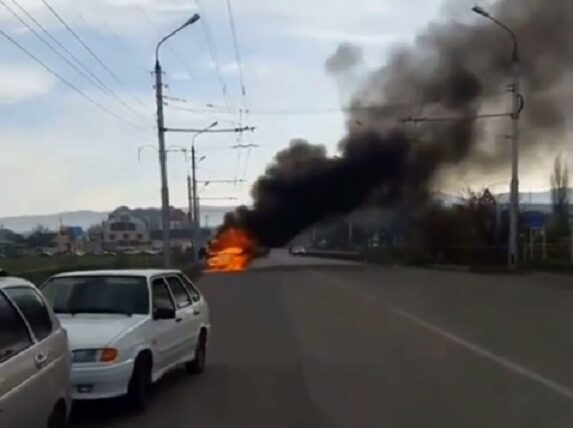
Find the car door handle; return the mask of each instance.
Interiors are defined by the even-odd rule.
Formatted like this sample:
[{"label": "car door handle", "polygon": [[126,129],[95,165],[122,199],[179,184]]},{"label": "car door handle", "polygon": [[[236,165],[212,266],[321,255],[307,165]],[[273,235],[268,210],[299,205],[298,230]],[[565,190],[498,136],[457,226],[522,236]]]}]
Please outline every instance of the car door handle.
[{"label": "car door handle", "polygon": [[36,355],[34,359],[36,367],[39,369],[40,369],[46,366],[48,362],[48,358],[46,354],[42,353],[40,353]]},{"label": "car door handle", "polygon": [[175,322],[178,323],[182,322],[183,318],[181,317],[179,317],[175,319]]},{"label": "car door handle", "polygon": [[193,312],[194,315],[198,315],[200,314],[200,310],[198,309],[194,309]]}]

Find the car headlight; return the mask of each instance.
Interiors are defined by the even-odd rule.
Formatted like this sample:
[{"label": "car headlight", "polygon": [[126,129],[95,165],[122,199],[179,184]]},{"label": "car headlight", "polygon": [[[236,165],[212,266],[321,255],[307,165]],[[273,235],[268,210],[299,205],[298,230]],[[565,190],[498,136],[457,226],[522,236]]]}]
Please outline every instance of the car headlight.
[{"label": "car headlight", "polygon": [[114,348],[104,348],[102,349],[88,349],[78,350],[72,351],[72,359],[73,363],[91,363],[100,362],[111,363],[115,362],[118,356],[118,351]]}]

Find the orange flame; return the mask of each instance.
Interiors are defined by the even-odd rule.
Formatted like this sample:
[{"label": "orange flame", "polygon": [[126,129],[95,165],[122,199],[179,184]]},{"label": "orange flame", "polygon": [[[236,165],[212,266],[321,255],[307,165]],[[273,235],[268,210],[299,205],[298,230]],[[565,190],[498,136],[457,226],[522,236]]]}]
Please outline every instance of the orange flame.
[{"label": "orange flame", "polygon": [[222,232],[216,239],[211,242],[208,252],[207,265],[208,271],[221,271],[219,272],[244,271],[253,258],[253,254],[255,243],[243,229],[237,228],[229,228]]}]

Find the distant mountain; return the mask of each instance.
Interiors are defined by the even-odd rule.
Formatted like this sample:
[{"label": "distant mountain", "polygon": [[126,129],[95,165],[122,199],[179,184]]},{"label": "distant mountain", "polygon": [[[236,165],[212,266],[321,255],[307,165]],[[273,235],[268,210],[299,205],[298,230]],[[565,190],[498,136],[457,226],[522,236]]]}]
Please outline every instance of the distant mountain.
[{"label": "distant mountain", "polygon": [[61,224],[69,226],[79,226],[85,229],[92,225],[100,223],[107,218],[108,212],[101,212],[82,210],[80,211],[74,211],[41,215],[21,216],[8,217],[0,218],[0,225],[4,228],[12,230],[18,233],[24,233],[29,232],[39,225],[41,225],[51,230],[57,230]]},{"label": "distant mountain", "polygon": [[[32,231],[36,226],[41,225],[51,230],[57,230],[61,224],[68,226],[79,226],[85,229],[92,225],[100,223],[107,218],[109,212],[102,212],[82,210],[42,215],[8,217],[0,218],[0,227],[10,229],[18,233],[24,233]],[[551,208],[551,190],[539,192],[522,192],[520,195],[520,203],[524,209],[545,211],[549,212]],[[201,219],[202,225],[212,227],[221,224],[225,213],[234,209],[234,207],[217,207],[207,206],[201,208]],[[436,197],[448,205],[456,203],[460,201],[460,196],[443,193],[436,193]],[[500,193],[495,195],[496,199],[502,204],[507,204],[509,197],[509,193]],[[573,188],[570,192],[573,202]]]},{"label": "distant mountain", "polygon": [[[85,229],[95,224],[99,224],[108,217],[109,212],[101,212],[85,210],[81,210],[41,215],[0,217],[0,228],[6,228],[18,233],[26,233],[31,231],[39,225],[41,225],[51,230],[57,230],[61,224],[67,226],[79,226]],[[221,224],[224,214],[229,211],[234,209],[234,207],[201,207],[201,221],[203,226],[207,225],[211,227]]]}]

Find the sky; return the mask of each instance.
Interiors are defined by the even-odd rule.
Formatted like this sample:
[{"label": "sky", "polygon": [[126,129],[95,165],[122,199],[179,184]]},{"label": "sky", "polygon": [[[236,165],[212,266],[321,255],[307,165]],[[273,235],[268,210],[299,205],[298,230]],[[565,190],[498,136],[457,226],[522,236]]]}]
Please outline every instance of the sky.
[{"label": "sky", "polygon": [[[161,205],[153,81],[154,49],[157,41],[197,12],[202,19],[172,38],[160,52],[166,95],[165,120],[167,127],[204,128],[217,119],[218,127],[255,126],[256,132],[242,134],[204,134],[196,138],[200,161],[198,180],[245,180],[240,183],[199,185],[203,203],[211,205],[249,204],[249,188],[278,150],[287,146],[291,139],[302,138],[326,145],[332,155],[345,130],[343,113],[338,110],[348,96],[325,71],[324,64],[340,43],[351,43],[363,49],[365,64],[374,68],[383,64],[391,50],[398,44],[411,43],[417,33],[444,14],[444,4],[439,0],[231,0],[239,50],[235,50],[226,0],[0,0],[0,172],[0,217],[79,210],[108,210],[120,205],[143,207]],[[189,146],[191,135],[167,133],[168,169],[171,205],[186,207],[186,158],[175,149]],[[546,188],[546,177],[530,173],[521,182],[529,189]],[[465,17],[473,1],[448,2],[448,13]],[[5,7],[17,14],[67,60],[58,56]],[[51,12],[48,4],[88,47],[89,52]],[[44,68],[5,37],[9,37],[49,68]],[[40,31],[23,11],[33,17],[44,28]],[[242,72],[246,95],[242,97],[239,68]],[[250,149],[232,149],[237,144],[258,146]],[[505,177],[490,177],[492,183]],[[249,115],[239,113],[248,108]]]}]

